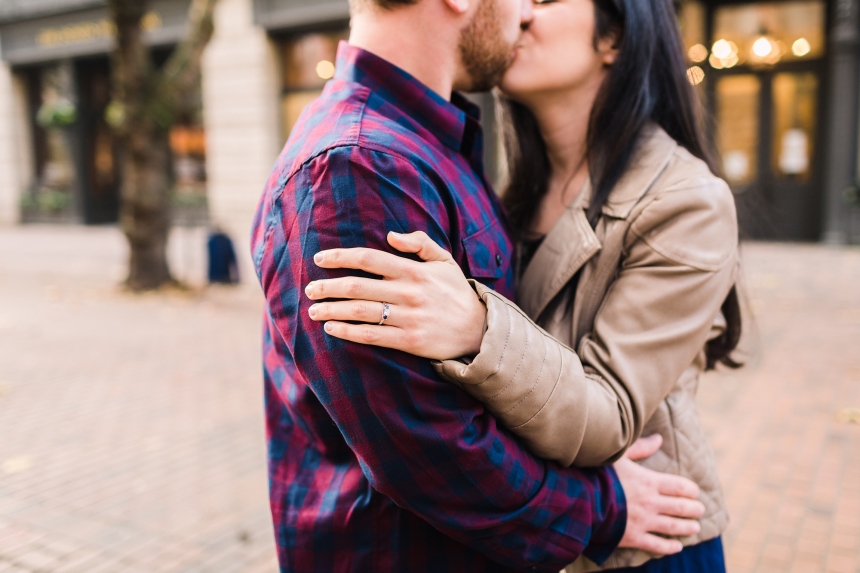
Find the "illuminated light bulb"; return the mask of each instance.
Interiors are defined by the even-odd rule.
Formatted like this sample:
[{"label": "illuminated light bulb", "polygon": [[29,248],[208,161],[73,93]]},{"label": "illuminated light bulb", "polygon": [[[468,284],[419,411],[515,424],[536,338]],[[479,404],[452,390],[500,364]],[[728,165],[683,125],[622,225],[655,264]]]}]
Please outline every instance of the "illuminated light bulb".
[{"label": "illuminated light bulb", "polygon": [[792,52],[795,56],[799,57],[803,57],[807,55],[811,52],[811,46],[808,40],[804,38],[800,38],[793,43],[792,48]]},{"label": "illuminated light bulb", "polygon": [[713,55],[720,59],[724,59],[730,57],[732,54],[733,48],[732,43],[724,39],[720,39],[713,44],[712,51]]},{"label": "illuminated light bulb", "polygon": [[704,45],[700,44],[696,44],[689,49],[688,54],[690,61],[697,63],[703,62],[707,59],[708,55],[708,50]]},{"label": "illuminated light bulb", "polygon": [[687,77],[691,84],[695,86],[701,84],[705,77],[705,73],[701,67],[697,66],[693,66],[687,70]]},{"label": "illuminated light bulb", "polygon": [[723,64],[721,59],[714,54],[712,54],[709,59],[709,62],[711,66],[715,69],[722,69],[725,67]]},{"label": "illuminated light bulb", "polygon": [[316,73],[321,79],[328,80],[334,77],[335,71],[335,67],[333,63],[327,60],[321,60],[316,66]]},{"label": "illuminated light bulb", "polygon": [[765,37],[761,37],[755,41],[752,47],[752,51],[754,55],[760,58],[765,58],[770,55],[773,51],[773,46],[770,40]]}]

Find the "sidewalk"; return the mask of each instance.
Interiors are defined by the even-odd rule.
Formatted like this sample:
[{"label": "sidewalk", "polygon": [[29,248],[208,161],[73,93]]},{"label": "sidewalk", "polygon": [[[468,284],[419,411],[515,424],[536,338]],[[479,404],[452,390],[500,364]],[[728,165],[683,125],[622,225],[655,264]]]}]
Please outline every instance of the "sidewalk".
[{"label": "sidewalk", "polygon": [[700,401],[702,414],[716,452],[732,519],[726,538],[729,573],[813,573],[817,572],[858,573],[860,567],[860,401],[860,248],[840,249],[817,246],[747,244],[743,249],[744,272],[755,320],[747,326],[753,332],[744,345],[754,351],[748,367],[738,373],[711,375],[702,382]]},{"label": "sidewalk", "polygon": [[131,296],[115,288],[123,273],[124,242],[113,229],[52,228],[0,229],[0,572],[100,573],[165,572],[270,573],[277,570],[266,493],[265,438],[259,352],[261,301],[254,288],[210,290],[204,295]]},{"label": "sidewalk", "polygon": [[[132,296],[116,289],[124,268],[124,241],[114,229],[26,227],[0,230],[0,573],[275,573],[276,567],[266,493],[265,442],[259,350],[261,299],[253,283],[238,289],[210,289],[206,293]],[[746,284],[757,318],[745,346],[755,351],[742,372],[710,375],[701,383],[702,414],[717,453],[733,521],[726,538],[730,573],[804,572],[858,573],[860,569],[860,425],[848,422],[860,405],[860,250],[809,246],[756,244],[744,246]],[[201,234],[185,233],[173,255],[181,276],[194,280],[201,275]]]}]

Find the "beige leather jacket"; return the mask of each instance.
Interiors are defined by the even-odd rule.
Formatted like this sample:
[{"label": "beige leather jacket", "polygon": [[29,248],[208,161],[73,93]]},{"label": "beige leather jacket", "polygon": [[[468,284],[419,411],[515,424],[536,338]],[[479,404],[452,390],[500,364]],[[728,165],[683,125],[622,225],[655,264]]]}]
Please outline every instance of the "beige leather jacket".
[{"label": "beige leather jacket", "polygon": [[[591,190],[587,187],[543,241],[518,286],[519,307],[478,283],[474,285],[488,307],[487,329],[480,352],[471,362],[447,361],[435,365],[440,374],[483,402],[502,424],[518,435],[536,455],[567,465],[586,467],[613,463],[642,435],[662,434],[663,448],[643,464],[653,469],[687,476],[700,486],[707,510],[699,536],[682,539],[686,546],[715,538],[725,530],[728,518],[713,456],[699,420],[695,399],[699,377],[705,367],[705,344],[722,332],[725,322],[719,309],[738,278],[738,233],[734,199],[726,184],[660,129],[652,125],[646,132],[633,166],[613,191],[594,231],[585,218]],[[638,566],[652,557],[644,552],[618,549],[602,568]],[[601,568],[582,557],[566,571],[593,571]],[[579,272],[575,296],[565,289]]]}]

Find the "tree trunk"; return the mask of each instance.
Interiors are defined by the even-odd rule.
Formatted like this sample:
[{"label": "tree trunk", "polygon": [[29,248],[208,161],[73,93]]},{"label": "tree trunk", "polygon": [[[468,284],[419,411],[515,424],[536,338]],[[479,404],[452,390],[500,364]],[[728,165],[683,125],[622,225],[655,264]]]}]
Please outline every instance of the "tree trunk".
[{"label": "tree trunk", "polygon": [[120,223],[130,247],[129,270],[126,285],[134,291],[152,290],[173,282],[167,262],[167,245],[170,228],[170,164],[169,131],[184,92],[199,81],[201,56],[213,32],[213,12],[216,0],[192,0],[189,16],[189,31],[162,70],[155,70],[140,22],[149,8],[148,0],[108,0],[108,6],[117,31],[116,46],[113,54],[114,128],[124,150]]},{"label": "tree trunk", "polygon": [[122,191],[121,226],[130,246],[129,274],[125,284],[134,291],[152,290],[173,282],[167,262],[167,245],[170,228],[170,196],[169,165],[170,154],[166,135],[157,134],[150,137],[138,136],[131,137],[140,141],[132,144],[125,154],[124,179]]}]

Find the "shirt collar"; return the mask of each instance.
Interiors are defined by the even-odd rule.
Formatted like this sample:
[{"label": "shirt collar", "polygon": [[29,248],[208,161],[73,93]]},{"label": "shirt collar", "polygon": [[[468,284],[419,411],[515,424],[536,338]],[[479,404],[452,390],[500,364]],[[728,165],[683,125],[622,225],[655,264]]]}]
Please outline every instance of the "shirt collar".
[{"label": "shirt collar", "polygon": [[480,108],[455,91],[449,102],[408,73],[376,55],[342,41],[338,46],[336,79],[360,84],[370,89],[377,95],[403,111],[447,146],[458,152],[469,155],[475,151],[475,145],[480,143]]}]

